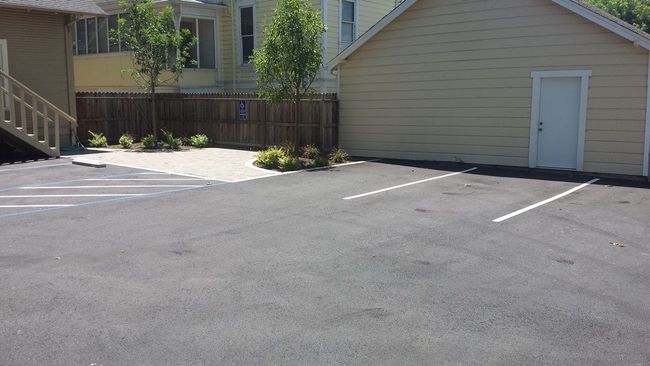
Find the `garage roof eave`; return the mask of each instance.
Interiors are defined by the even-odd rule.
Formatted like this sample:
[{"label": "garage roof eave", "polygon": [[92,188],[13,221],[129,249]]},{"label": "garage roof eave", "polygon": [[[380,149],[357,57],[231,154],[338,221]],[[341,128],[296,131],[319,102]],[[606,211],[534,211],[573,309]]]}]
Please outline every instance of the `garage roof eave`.
[{"label": "garage roof eave", "polygon": [[[638,46],[650,51],[650,34],[646,33],[631,25],[581,0],[552,0],[554,3],[587,19],[628,40]],[[412,6],[417,0],[406,0],[379,21],[360,37],[341,52],[327,64],[328,71],[331,72],[359,48],[389,24],[396,18]]]}]

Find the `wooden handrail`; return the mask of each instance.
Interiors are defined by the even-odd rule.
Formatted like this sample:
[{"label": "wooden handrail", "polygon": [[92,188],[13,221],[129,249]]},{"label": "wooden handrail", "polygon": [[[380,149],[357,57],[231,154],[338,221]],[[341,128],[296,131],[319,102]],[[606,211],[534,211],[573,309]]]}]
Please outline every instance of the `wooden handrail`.
[{"label": "wooden handrail", "polygon": [[[0,76],[1,76],[9,80],[15,84],[21,89],[25,91],[30,94],[34,97],[40,102],[61,115],[75,126],[77,126],[77,122],[76,119],[65,112],[51,103],[34,91],[11,76],[1,70],[0,71]],[[6,92],[10,95],[9,91]]]},{"label": "wooden handrail", "polygon": [[[51,103],[25,85],[6,73],[0,70],[0,114],[4,129],[8,131],[39,150],[51,156],[60,156],[60,125],[62,120],[68,122],[72,126],[77,126],[76,119]],[[53,123],[54,133],[54,146],[50,146],[50,123]],[[9,112],[9,127],[4,124],[6,107]],[[38,120],[39,116],[43,119],[42,130],[42,141]],[[28,126],[30,121],[32,125],[32,133],[28,134]],[[31,121],[27,120],[27,111],[31,114]]]}]

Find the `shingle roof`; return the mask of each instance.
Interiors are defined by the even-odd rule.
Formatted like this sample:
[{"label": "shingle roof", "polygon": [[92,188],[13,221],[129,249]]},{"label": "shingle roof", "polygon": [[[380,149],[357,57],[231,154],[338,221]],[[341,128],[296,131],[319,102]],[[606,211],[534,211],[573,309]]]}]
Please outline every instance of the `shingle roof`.
[{"label": "shingle roof", "polygon": [[18,8],[35,9],[55,12],[77,14],[106,14],[93,0],[0,0],[0,6],[5,6]]}]

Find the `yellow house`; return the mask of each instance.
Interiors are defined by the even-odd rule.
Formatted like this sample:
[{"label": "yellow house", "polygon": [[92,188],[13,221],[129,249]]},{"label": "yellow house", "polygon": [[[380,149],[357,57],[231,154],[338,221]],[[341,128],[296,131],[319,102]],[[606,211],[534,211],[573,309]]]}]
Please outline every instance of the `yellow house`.
[{"label": "yellow house", "polygon": [[[184,70],[180,80],[160,89],[169,92],[197,92],[250,91],[256,88],[254,68],[248,61],[253,49],[261,44],[264,25],[271,21],[277,0],[155,0],[155,6],[172,6],[175,10],[177,27],[188,29],[199,39],[192,52],[197,64]],[[91,17],[80,20],[75,26],[74,65],[77,91],[139,91],[138,87],[124,71],[131,67],[131,59],[127,48],[123,45],[110,42],[109,31],[117,27],[120,9],[118,0],[95,0],[109,16]],[[323,21],[329,29],[323,36],[323,65],[362,34],[395,7],[397,0],[313,0],[313,7],[321,13]],[[314,87],[324,91],[335,91],[336,79],[323,68],[322,76],[314,83]]]},{"label": "yellow house", "polygon": [[447,161],[648,176],[650,153],[649,35],[580,0],[502,0],[480,1],[452,0],[407,0],[335,58],[327,67],[339,76],[339,139],[341,147],[357,156]]}]

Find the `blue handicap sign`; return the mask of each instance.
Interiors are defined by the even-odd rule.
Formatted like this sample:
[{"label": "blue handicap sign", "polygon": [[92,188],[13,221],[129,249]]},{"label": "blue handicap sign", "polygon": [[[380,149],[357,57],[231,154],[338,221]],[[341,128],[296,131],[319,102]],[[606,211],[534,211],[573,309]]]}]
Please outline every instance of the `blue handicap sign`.
[{"label": "blue handicap sign", "polygon": [[244,100],[240,100],[239,105],[239,120],[246,120],[247,118],[247,102]]}]

